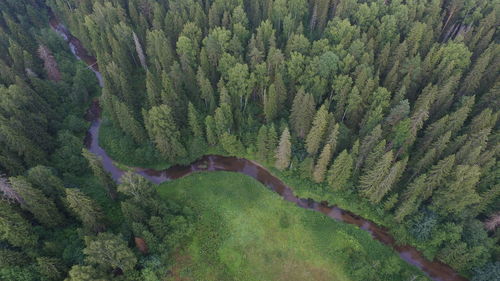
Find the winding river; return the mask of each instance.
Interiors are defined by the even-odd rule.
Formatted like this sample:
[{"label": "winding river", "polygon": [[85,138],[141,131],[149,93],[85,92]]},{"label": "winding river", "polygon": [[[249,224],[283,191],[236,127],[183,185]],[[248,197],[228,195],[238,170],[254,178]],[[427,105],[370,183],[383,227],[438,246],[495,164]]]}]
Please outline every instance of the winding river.
[{"label": "winding river", "polygon": [[[425,258],[421,252],[409,245],[398,245],[386,228],[380,226],[349,211],[344,210],[336,206],[330,206],[325,202],[317,202],[311,199],[300,198],[294,195],[293,190],[279,179],[273,175],[264,167],[253,161],[241,158],[213,155],[206,155],[187,166],[175,166],[162,171],[140,168],[134,168],[135,172],[141,175],[156,184],[171,180],[177,179],[198,171],[224,171],[237,172],[250,176],[280,195],[283,199],[293,203],[302,208],[316,211],[336,220],[355,225],[371,234],[373,238],[393,248],[403,260],[417,267],[427,274],[433,281],[467,281],[467,279],[461,276],[449,266],[437,260],[431,261]],[[98,139],[101,122],[99,103],[95,101],[87,112],[86,119],[92,123],[85,139],[85,144],[89,151],[101,157],[104,168],[118,181],[124,171],[117,167],[104,149],[100,147]],[[65,39],[74,55],[86,63],[96,75],[100,85],[104,84],[95,58],[89,54],[80,41],[70,33],[68,29],[61,24],[53,14],[51,14],[50,24],[53,29]]]}]

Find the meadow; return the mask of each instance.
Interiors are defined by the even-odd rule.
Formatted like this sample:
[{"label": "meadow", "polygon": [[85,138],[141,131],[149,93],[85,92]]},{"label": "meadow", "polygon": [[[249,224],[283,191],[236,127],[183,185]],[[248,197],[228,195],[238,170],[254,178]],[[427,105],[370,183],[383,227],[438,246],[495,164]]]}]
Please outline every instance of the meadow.
[{"label": "meadow", "polygon": [[255,180],[244,175],[227,172],[201,172],[177,180],[161,184],[158,188],[161,197],[170,199],[190,207],[196,214],[193,236],[185,247],[176,253],[172,270],[172,280],[240,280],[244,281],[283,280],[427,280],[420,272],[402,261],[391,249],[372,239],[368,233],[353,226],[335,221],[319,213],[299,208],[288,202]]}]

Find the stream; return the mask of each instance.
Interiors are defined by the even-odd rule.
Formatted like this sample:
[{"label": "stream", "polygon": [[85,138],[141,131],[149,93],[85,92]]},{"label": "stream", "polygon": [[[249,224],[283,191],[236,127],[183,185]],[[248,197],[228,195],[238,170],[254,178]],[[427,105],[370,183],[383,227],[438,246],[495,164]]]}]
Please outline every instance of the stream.
[{"label": "stream", "polygon": [[[415,248],[409,245],[398,245],[393,237],[386,228],[380,226],[351,212],[335,206],[331,206],[324,202],[317,202],[311,199],[301,198],[294,195],[293,190],[265,168],[254,161],[241,158],[216,155],[206,155],[187,166],[173,166],[168,169],[160,171],[142,168],[133,168],[135,172],[156,184],[180,178],[199,171],[226,171],[242,173],[253,178],[280,195],[283,199],[293,203],[302,208],[317,211],[335,220],[355,225],[371,234],[373,238],[394,249],[402,259],[426,273],[433,281],[467,281],[467,279],[461,276],[449,266],[437,260],[429,261]],[[95,100],[86,114],[86,119],[91,122],[85,141],[85,145],[91,152],[100,157],[105,170],[111,174],[114,180],[118,181],[124,172],[116,166],[111,158],[99,144],[99,131],[101,124],[99,103]],[[66,27],[60,23],[51,11],[50,27],[65,39],[75,56],[86,63],[95,74],[101,87],[104,85],[95,57],[91,56],[78,39],[72,35]]]}]

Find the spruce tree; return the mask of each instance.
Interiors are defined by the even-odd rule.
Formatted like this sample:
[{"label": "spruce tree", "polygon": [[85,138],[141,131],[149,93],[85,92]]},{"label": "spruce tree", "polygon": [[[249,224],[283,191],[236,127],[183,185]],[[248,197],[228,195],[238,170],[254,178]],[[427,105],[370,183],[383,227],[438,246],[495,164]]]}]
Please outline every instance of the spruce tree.
[{"label": "spruce tree", "polygon": [[306,150],[310,155],[314,155],[318,152],[320,145],[323,140],[326,131],[328,126],[328,111],[326,105],[322,105],[315,115],[312,127],[307,136],[306,141]]},{"label": "spruce tree", "polygon": [[275,158],[276,158],[275,167],[280,170],[283,170],[289,167],[291,159],[291,152],[292,154],[291,147],[290,133],[287,126],[286,126],[281,135]]},{"label": "spruce tree", "polygon": [[338,191],[342,190],[346,188],[351,177],[352,177],[353,163],[352,155],[348,153],[345,148],[335,159],[333,163],[328,172],[327,181],[329,185],[334,189],[332,190]]},{"label": "spruce tree", "polygon": [[331,159],[332,155],[332,145],[331,143],[327,143],[324,147],[314,168],[313,175],[313,180],[318,183],[323,182],[324,180],[327,167]]},{"label": "spruce tree", "polygon": [[267,140],[266,138],[267,155],[266,155],[268,164],[269,163],[273,163],[276,161],[275,157],[275,153],[278,145],[278,141],[279,141],[278,137],[274,124],[272,124],[268,127]]},{"label": "spruce tree", "polygon": [[244,152],[244,148],[242,144],[237,138],[236,136],[228,133],[229,132],[224,132],[220,137],[220,142],[222,146],[226,151],[232,155],[239,155]]},{"label": "spruce tree", "polygon": [[395,218],[397,222],[402,222],[407,216],[412,214],[416,212],[420,205],[423,200],[422,195],[427,187],[427,175],[423,174],[411,182],[408,186],[404,194],[403,195],[403,199],[398,207],[395,212]]},{"label": "spruce tree", "polygon": [[439,211],[445,214],[461,213],[469,206],[479,203],[481,199],[474,188],[479,180],[480,172],[479,166],[458,165],[453,174],[453,178],[443,187],[438,189],[435,196],[433,198],[433,206]]},{"label": "spruce tree", "polygon": [[393,155],[392,151],[389,151],[372,166],[367,166],[363,174],[360,179],[360,185],[362,194],[366,197],[373,203],[378,203],[381,197],[379,192],[382,183],[389,173],[391,168],[391,164],[393,159]]},{"label": "spruce tree", "polygon": [[290,117],[291,124],[293,132],[300,138],[304,138],[309,131],[311,127],[314,114],[315,107],[314,100],[311,94],[305,93],[303,88],[300,88],[295,96],[292,107]]},{"label": "spruce tree", "polygon": [[22,208],[32,213],[36,220],[46,227],[55,227],[61,225],[64,221],[64,217],[58,209],[53,201],[45,196],[41,191],[35,188],[23,177],[11,177],[9,180],[12,186],[13,190],[23,198]]},{"label": "spruce tree", "polygon": [[277,116],[278,112],[278,98],[275,88],[274,84],[272,84],[264,95],[264,112],[266,119],[267,123],[271,123]]},{"label": "spruce tree", "polygon": [[159,152],[169,161],[174,161],[177,159],[185,157],[187,153],[181,141],[181,136],[177,125],[174,121],[171,108],[167,105],[160,105],[152,108],[148,112],[144,112],[144,118],[147,130],[151,139],[155,144]]},{"label": "spruce tree", "polygon": [[199,118],[199,114],[192,103],[190,102],[188,105],[188,120],[189,126],[194,136],[202,138],[203,136],[203,131]]},{"label": "spruce tree", "polygon": [[227,103],[223,103],[215,110],[215,114],[214,119],[217,131],[217,133],[220,137],[224,132],[231,133],[231,132],[233,125],[233,116],[230,105]]},{"label": "spruce tree", "polygon": [[103,223],[104,218],[104,214],[99,206],[96,202],[86,195],[81,192],[80,190],[72,188],[73,189],[65,189],[66,197],[65,199],[70,210],[77,215],[78,218],[86,229],[94,232],[98,232],[103,231],[105,227]]},{"label": "spruce tree", "polygon": [[125,104],[121,102],[115,97],[113,97],[113,107],[116,113],[117,119],[118,117],[118,122],[123,131],[133,138],[137,143],[143,143],[146,139],[146,133],[144,129],[140,123],[136,119],[133,115],[132,111]]},{"label": "spruce tree", "polygon": [[263,162],[267,161],[268,149],[267,142],[268,144],[268,130],[266,126],[262,125],[259,130],[258,132],[256,144],[257,152],[257,158],[258,160]]},{"label": "spruce tree", "polygon": [[94,237],[87,236],[85,241],[86,247],[83,251],[85,255],[85,261],[90,264],[98,265],[107,270],[119,269],[124,273],[132,271],[137,262],[137,259],[131,249],[128,247],[126,242],[119,236],[111,233],[103,232]]},{"label": "spruce tree", "polygon": [[101,157],[94,154],[84,148],[82,152],[83,157],[87,160],[89,166],[93,172],[93,173],[98,179],[110,198],[114,200],[117,197],[115,183],[113,179],[111,174],[105,170],[103,166]]},{"label": "spruce tree", "polygon": [[33,230],[31,223],[21,216],[19,212],[11,205],[5,200],[0,200],[0,239],[1,239],[16,247],[26,248],[30,248],[35,246],[37,242],[38,238],[37,234]]},{"label": "spruce tree", "polygon": [[214,145],[218,143],[217,138],[216,127],[215,122],[212,116],[211,117],[210,115],[205,118],[205,128],[206,132],[207,140],[210,145]]}]

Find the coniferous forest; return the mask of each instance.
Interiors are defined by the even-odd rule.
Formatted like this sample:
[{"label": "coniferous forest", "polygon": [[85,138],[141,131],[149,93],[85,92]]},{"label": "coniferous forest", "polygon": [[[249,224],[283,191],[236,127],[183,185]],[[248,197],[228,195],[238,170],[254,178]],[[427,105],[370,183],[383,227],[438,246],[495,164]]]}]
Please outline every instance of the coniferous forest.
[{"label": "coniferous forest", "polygon": [[[500,280],[500,115],[500,0],[0,0],[0,280],[25,281],[156,280],[458,280],[489,281]],[[361,229],[292,205],[250,178],[225,172],[198,173],[156,185],[134,171],[141,169],[163,170],[188,165],[206,155],[234,156],[248,159],[284,182],[296,196],[340,207],[385,229],[395,240],[393,247]],[[402,245],[414,248],[427,260],[450,267],[457,276],[438,275],[414,267],[399,249]],[[88,149],[88,129],[100,117],[99,143],[123,174],[117,182],[99,156]],[[65,26],[97,62],[90,65],[56,30],[54,22]],[[100,71],[102,86],[93,71]]]}]

